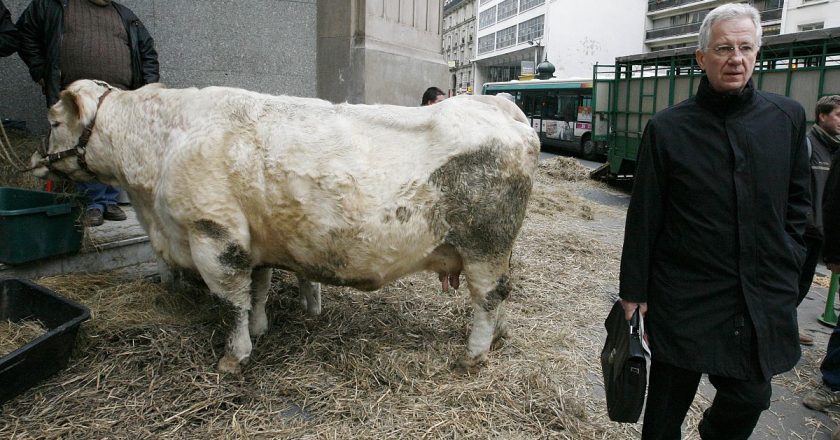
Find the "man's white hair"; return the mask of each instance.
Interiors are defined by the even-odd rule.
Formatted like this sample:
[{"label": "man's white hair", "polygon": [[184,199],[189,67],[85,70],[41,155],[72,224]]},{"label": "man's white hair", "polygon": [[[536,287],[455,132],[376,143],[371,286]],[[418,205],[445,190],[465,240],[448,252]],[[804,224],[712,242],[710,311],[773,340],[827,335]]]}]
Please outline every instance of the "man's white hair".
[{"label": "man's white hair", "polygon": [[706,51],[710,42],[711,36],[711,29],[717,22],[731,20],[746,17],[752,20],[756,30],[755,39],[757,48],[761,46],[762,28],[760,22],[760,13],[756,8],[748,4],[742,3],[730,3],[718,7],[709,12],[706,16],[700,27],[698,41],[700,50]]}]

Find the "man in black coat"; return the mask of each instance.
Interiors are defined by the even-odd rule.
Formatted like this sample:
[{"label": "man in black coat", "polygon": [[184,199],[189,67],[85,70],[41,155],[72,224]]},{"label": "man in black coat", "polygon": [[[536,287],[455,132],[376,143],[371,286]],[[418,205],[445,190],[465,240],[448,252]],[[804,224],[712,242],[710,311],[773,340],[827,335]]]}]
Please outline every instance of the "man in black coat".
[{"label": "man in black coat", "polygon": [[[822,196],[822,215],[821,222],[824,239],[822,254],[828,269],[835,273],[840,272],[840,197],[840,156],[834,154]],[[823,383],[815,390],[803,399],[803,404],[811,409],[823,411],[830,406],[840,403],[840,325],[834,329],[829,340],[825,356],[820,367]],[[812,147],[818,145],[837,152],[840,148],[840,95],[824,96],[818,101],[816,109],[816,123],[809,134]],[[840,440],[840,427],[834,433],[832,438]]]},{"label": "man in black coat", "polygon": [[17,31],[13,22],[12,23],[10,12],[0,0],[0,58],[14,54],[17,50],[18,43],[17,38]]},{"label": "man in black coat", "polygon": [[[815,112],[815,123],[807,135],[807,140],[810,154],[811,176],[811,194],[813,209],[809,216],[807,228],[804,235],[807,249],[807,253],[800,277],[797,305],[801,303],[810,290],[816,267],[820,257],[823,243],[822,200],[833,155],[840,147],[840,140],[836,137],[840,129],[837,125],[840,118],[840,95],[821,96],[816,105]],[[800,333],[800,343],[807,345],[813,345],[813,337],[804,333]]]},{"label": "man in black coat", "polygon": [[680,439],[682,422],[694,397],[702,374],[706,373],[717,392],[698,427],[702,439],[748,439],[762,412],[770,407],[771,376],[793,368],[800,356],[796,315],[797,285],[805,254],[803,235],[810,207],[809,176],[804,109],[794,100],[755,90],[751,78],[761,40],[760,18],[757,9],[745,4],[726,4],[711,11],[701,25],[696,59],[705,72],[695,96],[652,117],[642,137],[632,198],[628,211],[620,273],[620,294],[628,320],[637,306],[645,316],[652,360],[642,439]]},{"label": "man in black coat", "polygon": [[[159,80],[159,65],[153,39],[136,15],[128,8],[110,0],[33,0],[19,18],[17,24],[20,41],[18,53],[28,67],[31,78],[41,86],[48,108],[57,102],[61,90],[78,79],[99,79],[121,89],[132,90]],[[121,221],[127,216],[117,204],[118,190],[108,185],[97,182],[76,183],[76,191],[88,198],[88,206],[84,219],[86,226],[99,226],[106,220]]]}]

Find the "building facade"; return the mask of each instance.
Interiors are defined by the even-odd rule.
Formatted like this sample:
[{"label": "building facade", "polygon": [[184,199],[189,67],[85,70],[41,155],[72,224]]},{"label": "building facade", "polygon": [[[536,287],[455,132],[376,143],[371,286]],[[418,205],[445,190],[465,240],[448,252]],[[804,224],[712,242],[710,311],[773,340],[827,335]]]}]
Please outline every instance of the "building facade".
[{"label": "building facade", "polygon": [[447,87],[450,95],[469,93],[473,93],[473,71],[472,60],[475,56],[476,14],[475,10],[476,0],[445,0],[443,7],[443,37],[442,41],[443,53],[448,65],[450,77]]},{"label": "building facade", "polygon": [[790,33],[810,30],[836,27],[840,27],[840,0],[786,0],[785,12],[782,23],[782,33]]},{"label": "building facade", "polygon": [[[649,0],[648,5],[648,23],[645,34],[645,43],[647,50],[652,51],[691,46],[696,45],[700,25],[707,14],[713,9],[721,5],[735,2],[724,0]],[[761,13],[761,23],[764,35],[776,35],[781,33],[786,0],[756,0],[751,2]]]},{"label": "building facade", "polygon": [[556,67],[555,76],[559,78],[591,78],[593,65],[597,63],[612,63],[617,56],[643,52],[646,0],[591,0],[584,2],[569,0],[477,0],[477,44],[474,64],[475,76],[475,87],[478,91],[484,83],[517,79],[522,75],[531,73],[540,60],[548,59]]},{"label": "building facade", "polygon": [[[699,28],[707,13],[716,7],[734,1],[718,0],[649,0],[648,5],[648,24],[646,29],[645,42],[648,51],[652,51],[696,45]],[[752,0],[748,2],[757,8],[761,15],[761,23],[764,35],[775,35],[840,26],[840,0]]]}]

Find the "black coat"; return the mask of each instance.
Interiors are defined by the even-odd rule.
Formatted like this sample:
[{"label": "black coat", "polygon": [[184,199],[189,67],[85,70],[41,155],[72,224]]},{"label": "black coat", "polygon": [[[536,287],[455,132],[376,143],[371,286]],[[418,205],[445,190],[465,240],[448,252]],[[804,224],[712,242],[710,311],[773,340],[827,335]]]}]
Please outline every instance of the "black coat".
[{"label": "black coat", "polygon": [[[29,68],[31,78],[35,81],[45,80],[47,104],[49,107],[58,100],[61,89],[60,54],[64,23],[64,11],[67,6],[67,0],[33,0],[17,21],[20,41],[19,54]],[[142,23],[131,10],[113,1],[112,6],[116,9],[120,16],[128,34],[132,64],[132,80],[130,88],[135,89],[147,84],[159,81],[159,65],[153,39]]]},{"label": "black coat", "polygon": [[14,54],[17,50],[18,43],[17,40],[17,32],[14,24],[11,19],[11,15],[9,11],[0,0],[0,58]]},{"label": "black coat", "polygon": [[840,264],[840,150],[834,154],[822,201],[823,226],[824,240],[822,252],[825,263]]},{"label": "black coat", "polygon": [[791,369],[800,357],[796,315],[797,285],[805,252],[803,235],[810,206],[809,177],[804,109],[791,99],[755,90],[751,81],[739,96],[724,96],[713,92],[704,76],[696,96],[656,114],[647,125],[641,143],[634,189],[627,216],[620,277],[620,296],[628,301],[649,303],[646,323],[653,359],[686,369],[740,379],[763,378]]}]

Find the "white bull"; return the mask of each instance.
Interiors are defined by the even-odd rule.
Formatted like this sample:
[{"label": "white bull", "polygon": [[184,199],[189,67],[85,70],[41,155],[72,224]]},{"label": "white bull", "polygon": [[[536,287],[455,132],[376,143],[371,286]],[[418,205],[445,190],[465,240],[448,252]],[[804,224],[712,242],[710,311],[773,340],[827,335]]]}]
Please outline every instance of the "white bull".
[{"label": "white bull", "polygon": [[[238,314],[218,366],[221,371],[237,372],[253,351],[250,335],[259,336],[268,329],[265,306],[272,266],[291,270],[302,279],[372,291],[405,275],[424,270],[439,273],[444,285],[464,270],[475,312],[463,364],[472,368],[485,361],[493,339],[505,333],[501,307],[510,292],[508,265],[512,246],[522,223],[538,159],[539,140],[522,112],[507,99],[485,96],[451,98],[434,106],[416,108],[382,105],[336,105],[317,99],[265,95],[234,88],[169,89],[153,84],[134,91],[112,90],[106,83],[84,80],[71,84],[48,114],[51,130],[47,154],[32,156],[35,174],[43,177],[52,171],[82,182],[93,178],[125,188],[158,256],[174,266],[196,270],[213,293],[233,303]],[[91,128],[88,145],[78,146],[85,127]]]}]

